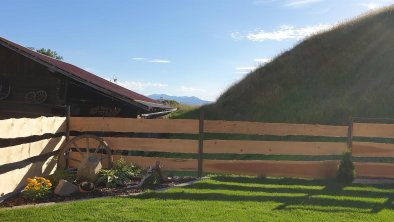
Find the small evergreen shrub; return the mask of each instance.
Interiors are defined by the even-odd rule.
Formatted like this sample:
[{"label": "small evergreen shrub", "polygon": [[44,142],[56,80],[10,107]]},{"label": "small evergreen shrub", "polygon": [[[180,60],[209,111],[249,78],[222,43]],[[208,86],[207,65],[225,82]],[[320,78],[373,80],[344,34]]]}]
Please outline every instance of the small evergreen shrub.
[{"label": "small evergreen shrub", "polygon": [[352,153],[349,151],[343,152],[342,159],[338,168],[336,178],[338,182],[347,185],[349,185],[354,181],[355,177],[355,169],[352,160]]}]

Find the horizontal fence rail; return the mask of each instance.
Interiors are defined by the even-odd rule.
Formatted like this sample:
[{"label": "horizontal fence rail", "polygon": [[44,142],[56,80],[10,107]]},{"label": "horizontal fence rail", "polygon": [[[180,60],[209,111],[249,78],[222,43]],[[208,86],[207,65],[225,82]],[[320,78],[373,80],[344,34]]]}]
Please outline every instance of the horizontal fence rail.
[{"label": "horizontal fence rail", "polygon": [[134,119],[130,118],[92,117],[72,117],[70,123],[70,131],[87,132],[99,132],[103,131],[110,132],[127,132],[150,133],[169,133],[192,134],[198,134],[198,127],[199,125],[198,120],[181,120],[159,119]]},{"label": "horizontal fence rail", "polygon": [[[222,173],[241,174],[259,176],[299,177],[303,178],[326,179],[335,177],[338,161],[278,161],[256,160],[209,160],[204,159],[203,164],[204,171],[212,173]],[[121,158],[125,159],[127,163],[132,163],[144,168],[151,166],[158,160],[165,170],[186,171],[195,172],[198,166],[198,159],[167,158],[153,157],[129,156],[114,155],[114,159],[115,161]],[[80,160],[81,156],[76,153],[71,154],[72,159]],[[76,161],[70,161],[71,166],[77,166]]]},{"label": "horizontal fence rail", "polygon": [[347,132],[348,128],[345,126],[314,125],[306,124],[297,124],[275,123],[246,122],[236,121],[223,121],[206,120],[204,123],[204,132],[209,133],[218,133],[237,134],[260,135],[273,135],[280,136],[299,135],[312,136],[335,137],[347,137]]},{"label": "horizontal fence rail", "polygon": [[394,144],[381,143],[367,142],[353,142],[352,154],[356,157],[394,157]]},{"label": "horizontal fence rail", "polygon": [[252,154],[275,155],[308,155],[312,156],[331,155],[341,155],[347,148],[346,143],[342,142],[305,142],[291,141],[287,142],[283,141],[255,141],[233,140],[208,140],[204,142],[204,153],[229,154]]},{"label": "horizontal fence rail", "polygon": [[55,134],[61,132],[65,132],[66,128],[66,117],[40,117],[33,119],[27,118],[13,119],[15,118],[10,119],[0,120],[0,139],[7,139],[27,137],[31,136],[49,134]]},{"label": "horizontal fence rail", "polygon": [[385,124],[365,123],[354,123],[353,126],[353,135],[356,137],[365,137],[384,138],[394,138],[394,124]]},{"label": "horizontal fence rail", "polygon": [[355,162],[354,165],[355,165],[356,173],[358,177],[379,178],[387,178],[391,179],[394,178],[394,164],[390,163],[379,163],[359,162]]}]

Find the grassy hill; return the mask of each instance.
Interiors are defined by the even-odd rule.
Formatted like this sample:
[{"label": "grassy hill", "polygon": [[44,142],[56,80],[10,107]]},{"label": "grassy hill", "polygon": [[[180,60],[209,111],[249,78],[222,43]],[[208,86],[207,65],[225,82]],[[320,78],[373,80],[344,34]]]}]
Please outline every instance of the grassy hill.
[{"label": "grassy hill", "polygon": [[[264,66],[257,69],[235,84],[222,94],[216,103],[202,107],[209,119],[246,120],[253,121],[303,123],[346,124],[351,116],[366,117],[394,117],[394,6],[392,6],[345,23],[323,33],[310,37]],[[183,114],[179,118],[196,118],[199,109]]]}]

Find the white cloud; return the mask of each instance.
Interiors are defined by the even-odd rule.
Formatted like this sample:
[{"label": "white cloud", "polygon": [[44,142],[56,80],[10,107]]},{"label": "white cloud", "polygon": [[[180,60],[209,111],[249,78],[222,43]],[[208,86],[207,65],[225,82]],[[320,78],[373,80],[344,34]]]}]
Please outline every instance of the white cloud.
[{"label": "white cloud", "polygon": [[272,58],[257,58],[253,60],[259,64],[259,65],[263,65],[272,61]]},{"label": "white cloud", "polygon": [[257,67],[251,66],[249,67],[236,67],[236,70],[239,71],[252,71]]},{"label": "white cloud", "polygon": [[320,25],[302,27],[300,28],[296,28],[290,25],[283,25],[279,27],[279,29],[269,32],[262,30],[257,30],[249,33],[243,36],[238,33],[232,33],[230,36],[234,39],[245,39],[256,42],[269,41],[267,40],[275,41],[279,41],[291,39],[301,39],[326,30],[330,29],[333,25],[323,24],[318,24]]},{"label": "white cloud", "polygon": [[186,92],[204,92],[205,90],[199,88],[184,86],[183,84],[181,87],[181,91]]},{"label": "white cloud", "polygon": [[242,75],[250,73],[250,71],[236,71],[235,74]]},{"label": "white cloud", "polygon": [[147,89],[148,88],[164,88],[169,86],[167,84],[151,82],[147,82],[129,81],[119,81],[116,83],[128,89],[135,91],[143,91]]},{"label": "white cloud", "polygon": [[249,73],[253,71],[258,67],[256,66],[250,66],[246,67],[237,67],[236,66],[235,71],[236,69],[235,74],[240,75],[242,76],[238,76],[236,77],[237,79],[243,77],[244,75]]},{"label": "white cloud", "polygon": [[166,84],[154,82],[150,82],[132,81],[127,81],[117,80],[115,83],[112,77],[112,80],[111,78],[103,77],[105,79],[109,81],[117,84],[123,87],[133,91],[140,92],[151,89],[164,88],[168,87],[168,85]]},{"label": "white cloud", "polygon": [[158,59],[151,59],[153,60],[149,60],[148,62],[153,63],[171,63],[171,61],[170,60]]},{"label": "white cloud", "polygon": [[290,7],[302,7],[312,4],[323,1],[321,0],[290,0],[285,3],[285,6]]},{"label": "white cloud", "polygon": [[143,62],[141,61],[152,63],[171,63],[171,61],[170,60],[162,59],[153,59],[142,57],[133,57],[132,60],[137,61]]},{"label": "white cloud", "polygon": [[368,10],[373,10],[379,8],[379,4],[375,3],[360,3],[362,4],[358,4],[363,7],[364,7]]},{"label": "white cloud", "polygon": [[146,58],[140,57],[136,57],[132,58],[132,60],[137,61],[142,61],[146,60]]},{"label": "white cloud", "polygon": [[255,4],[259,5],[260,4],[270,4],[274,3],[275,4],[277,3],[284,7],[300,8],[303,7],[316,3],[323,1],[325,0],[255,0],[254,3]]},{"label": "white cloud", "polygon": [[384,6],[386,6],[390,4],[393,4],[394,2],[393,0],[369,0],[371,1],[366,1],[358,4],[358,6],[360,6],[364,8],[369,11],[370,10],[374,10]]},{"label": "white cloud", "polygon": [[256,65],[252,66],[236,67],[235,70],[235,74],[237,74],[236,79],[239,79],[245,76],[245,75],[250,73],[255,70],[259,67],[264,65],[272,61],[272,58],[257,58],[255,59],[254,60],[255,64]]}]

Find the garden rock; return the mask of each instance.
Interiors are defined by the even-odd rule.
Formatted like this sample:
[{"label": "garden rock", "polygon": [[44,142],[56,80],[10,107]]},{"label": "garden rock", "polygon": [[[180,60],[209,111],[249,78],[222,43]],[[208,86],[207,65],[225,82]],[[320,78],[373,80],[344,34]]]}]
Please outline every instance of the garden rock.
[{"label": "garden rock", "polygon": [[100,160],[97,156],[90,156],[88,157],[83,159],[81,163],[79,164],[77,172],[77,177],[80,179],[87,180],[85,181],[91,182],[95,182],[98,176],[98,174],[102,167]]},{"label": "garden rock", "polygon": [[56,187],[54,191],[55,194],[59,196],[68,196],[72,194],[77,192],[79,190],[78,186],[75,185],[65,180],[61,179]]}]

